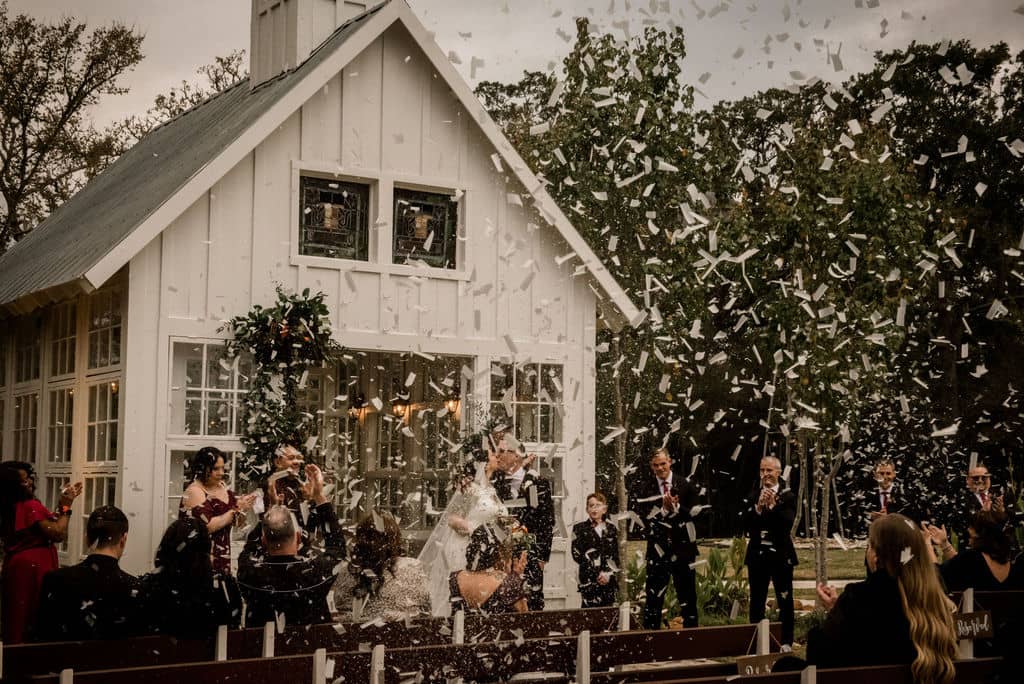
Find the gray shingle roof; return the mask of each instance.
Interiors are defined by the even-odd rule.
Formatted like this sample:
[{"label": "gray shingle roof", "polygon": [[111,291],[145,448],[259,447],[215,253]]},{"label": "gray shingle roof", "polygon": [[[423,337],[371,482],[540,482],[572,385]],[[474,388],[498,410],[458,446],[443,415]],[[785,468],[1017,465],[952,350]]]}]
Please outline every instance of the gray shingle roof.
[{"label": "gray shingle roof", "polygon": [[153,131],[94,179],[0,258],[0,307],[32,294],[76,282],[139,225],[253,124],[270,108],[350,37],[364,21],[388,3],[382,3],[340,27],[299,67],[251,90],[247,78]]}]

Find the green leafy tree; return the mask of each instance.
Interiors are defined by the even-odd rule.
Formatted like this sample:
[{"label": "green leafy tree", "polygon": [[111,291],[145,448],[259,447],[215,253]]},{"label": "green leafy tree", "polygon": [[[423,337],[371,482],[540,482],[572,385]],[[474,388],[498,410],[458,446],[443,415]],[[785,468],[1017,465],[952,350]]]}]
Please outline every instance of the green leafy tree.
[{"label": "green leafy tree", "polygon": [[119,78],[141,61],[142,34],[117,23],[87,32],[85,24],[68,17],[49,25],[25,15],[11,15],[5,2],[0,5],[0,200],[0,254],[27,234],[30,230],[126,149],[119,127],[97,128],[88,115],[104,96],[121,94],[127,91],[118,85]]}]

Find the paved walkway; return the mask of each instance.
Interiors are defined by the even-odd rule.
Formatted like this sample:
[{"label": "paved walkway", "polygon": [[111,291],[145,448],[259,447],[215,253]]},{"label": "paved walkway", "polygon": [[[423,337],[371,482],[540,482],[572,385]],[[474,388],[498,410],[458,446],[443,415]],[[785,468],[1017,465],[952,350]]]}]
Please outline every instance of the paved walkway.
[{"label": "paved walkway", "polygon": [[[814,580],[796,580],[792,583],[795,589],[815,589],[816,583]],[[861,581],[863,580],[849,579],[836,579],[828,581],[833,588],[842,588],[851,583]]]}]

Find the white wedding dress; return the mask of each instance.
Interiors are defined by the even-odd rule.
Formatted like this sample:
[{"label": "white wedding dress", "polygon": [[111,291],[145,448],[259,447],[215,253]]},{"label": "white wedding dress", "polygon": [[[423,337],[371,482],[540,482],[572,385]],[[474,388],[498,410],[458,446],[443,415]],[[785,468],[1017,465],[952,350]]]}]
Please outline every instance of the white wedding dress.
[{"label": "white wedding dress", "polygon": [[[466,552],[472,531],[481,525],[492,522],[502,516],[508,516],[508,511],[484,472],[484,464],[479,465],[476,479],[461,492],[454,493],[444,513],[427,541],[418,557],[427,575],[433,616],[446,617],[450,615],[450,600],[449,579],[450,573],[466,568]],[[452,516],[459,516],[466,521],[469,531],[465,534],[452,528],[449,523]]]}]

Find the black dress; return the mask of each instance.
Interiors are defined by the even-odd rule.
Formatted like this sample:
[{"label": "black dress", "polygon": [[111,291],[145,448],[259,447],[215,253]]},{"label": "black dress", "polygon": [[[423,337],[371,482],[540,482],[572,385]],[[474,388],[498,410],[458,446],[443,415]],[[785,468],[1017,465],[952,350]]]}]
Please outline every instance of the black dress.
[{"label": "black dress", "polygon": [[146,574],[141,580],[144,611],[145,631],[152,634],[163,634],[184,639],[202,639],[214,636],[220,624],[235,629],[241,622],[241,597],[234,577],[214,575],[206,582],[193,577],[191,582],[164,576],[159,572]]},{"label": "black dress", "polygon": [[821,627],[814,628],[808,633],[807,662],[822,668],[857,667],[861,666],[909,664],[916,659],[916,648],[911,640],[909,622],[904,614],[897,581],[882,570],[869,575],[866,581],[847,585]]},{"label": "black dress", "polygon": [[1010,573],[1004,581],[1000,582],[993,575],[980,551],[971,549],[962,552],[940,566],[940,573],[948,591],[962,591],[969,588],[981,591],[1024,590],[1024,566],[1019,560],[1011,562]]},{"label": "black dress", "polygon": [[459,610],[489,614],[515,613],[515,604],[526,597],[525,589],[522,577],[513,573],[506,574],[497,588],[487,600],[478,608],[470,608],[460,593],[458,581],[458,576],[462,571],[456,571],[451,573],[449,577],[450,599],[453,614]]}]

